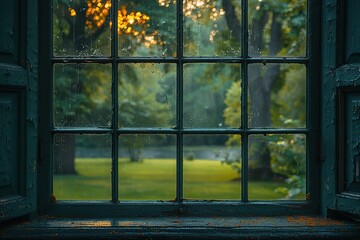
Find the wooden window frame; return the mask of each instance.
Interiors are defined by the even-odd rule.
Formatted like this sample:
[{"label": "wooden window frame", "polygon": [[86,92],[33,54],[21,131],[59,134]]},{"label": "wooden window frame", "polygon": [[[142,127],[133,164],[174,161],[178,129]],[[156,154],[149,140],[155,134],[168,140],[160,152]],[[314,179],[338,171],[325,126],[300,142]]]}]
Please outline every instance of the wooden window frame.
[{"label": "wooden window frame", "polygon": [[[321,8],[317,1],[308,0],[307,51],[305,57],[297,58],[274,58],[270,57],[254,58],[247,57],[248,41],[242,41],[242,57],[228,58],[202,58],[182,57],[182,33],[183,25],[180,20],[183,14],[177,14],[178,27],[177,50],[179,57],[175,58],[117,58],[64,58],[51,56],[51,5],[50,1],[41,5],[39,27],[41,34],[40,44],[41,48],[39,57],[41,65],[39,92],[40,92],[40,136],[40,154],[39,158],[38,191],[39,212],[56,216],[75,216],[94,217],[133,216],[160,216],[164,214],[188,214],[202,216],[217,215],[222,216],[267,215],[276,216],[292,214],[305,214],[319,212],[320,200],[320,181],[318,177],[320,170],[319,162],[320,129],[320,106],[319,102],[320,90],[320,69],[315,67],[316,63],[320,62],[320,48],[314,47],[319,45],[321,34],[312,34],[320,32],[320,16],[319,12]],[[54,201],[52,194],[52,153],[51,148],[52,138],[55,133],[92,133],[96,134],[111,133],[114,147],[118,142],[118,135],[125,133],[150,134],[163,133],[176,135],[177,142],[182,142],[183,135],[192,133],[219,134],[241,134],[243,144],[247,145],[247,139],[250,134],[302,133],[306,135],[307,167],[307,201],[247,201],[247,180],[242,181],[242,195],[240,201],[183,201],[182,190],[182,161],[177,160],[177,181],[176,200],[169,202],[149,201],[119,202],[117,190],[118,178],[116,172],[112,177],[112,201],[95,202],[91,201]],[[179,124],[176,129],[118,129],[117,124],[117,115],[113,114],[113,129],[84,129],[80,128],[66,129],[53,128],[51,119],[52,103],[47,99],[52,99],[52,80],[52,64],[57,63],[85,63],[88,62],[113,63],[113,81],[117,87],[117,64],[121,62],[131,63],[146,62],[172,62],[177,64],[177,93],[178,97],[177,120]],[[244,113],[242,117],[243,127],[238,129],[184,129],[182,125],[182,74],[184,63],[240,63],[245,66],[251,63],[297,63],[304,64],[307,69],[306,89],[307,93],[307,112],[306,127],[302,129],[247,129],[247,108],[242,106]],[[243,1],[242,20],[242,25],[247,27],[248,19],[247,8],[247,1]],[[113,30],[112,56],[117,56],[118,36]],[[247,148],[242,147],[243,164],[247,167]],[[177,143],[177,159],[182,159],[182,145]],[[118,153],[117,148],[112,147],[112,159],[117,159]],[[247,67],[242,67],[242,79],[247,79]],[[117,88],[114,87],[113,101],[117,103]],[[112,7],[112,15],[116,16],[117,1]],[[112,169],[118,169],[117,161],[112,161]],[[177,1],[177,9],[181,12],[182,6],[181,1]],[[247,81],[242,81],[242,89],[247,89]],[[246,92],[242,97],[243,102],[248,101]],[[245,166],[242,171],[243,176],[247,175],[247,169]],[[114,112],[117,113],[117,104],[114,104]],[[248,38],[247,34],[244,34],[244,39]]]}]

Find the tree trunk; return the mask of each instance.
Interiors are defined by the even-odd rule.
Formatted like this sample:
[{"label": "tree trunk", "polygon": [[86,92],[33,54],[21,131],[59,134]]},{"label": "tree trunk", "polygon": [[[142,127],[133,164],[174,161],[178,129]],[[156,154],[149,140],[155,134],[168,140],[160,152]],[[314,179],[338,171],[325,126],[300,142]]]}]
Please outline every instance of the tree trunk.
[{"label": "tree trunk", "polygon": [[[274,71],[273,79],[269,79],[270,76],[259,77],[262,66],[256,65],[251,65],[249,68],[249,76],[258,76],[252,79],[249,79],[249,86],[250,104],[251,114],[249,114],[249,126],[252,128],[265,128],[271,126],[271,114],[270,110],[271,98],[271,88],[267,88],[265,82],[277,79],[278,71],[278,65],[274,70],[268,69],[265,75],[269,75],[267,72]],[[256,169],[249,169],[249,174],[252,179],[260,179],[264,180],[272,178],[272,173],[270,161],[270,153],[267,141],[264,139],[254,139],[252,142],[252,146],[253,148],[249,157],[249,160],[256,161]]]},{"label": "tree trunk", "polygon": [[[254,115],[249,117],[249,126],[253,128],[256,127],[265,128],[271,126],[271,111],[270,113],[271,95],[272,89],[279,76],[280,69],[279,65],[268,67],[265,73],[261,74],[262,68],[267,66],[261,66],[257,64],[250,64],[248,70],[249,79],[248,80],[248,87],[250,99],[250,107],[251,111]],[[264,11],[258,18],[253,18],[252,25],[252,31],[249,40],[252,43],[248,45],[253,56],[251,57],[259,57],[261,49],[263,48],[265,26],[269,19],[269,17],[272,17],[272,22],[270,32],[269,53],[270,56],[275,56],[281,49],[281,37],[282,33],[280,17],[278,14]],[[258,162],[255,169],[249,169],[249,174],[252,179],[269,179],[273,177],[270,161],[270,153],[267,141],[259,139],[253,142],[255,150],[248,158]],[[231,0],[223,0],[222,2],[228,26],[235,34],[236,41],[241,41],[240,23],[235,14],[234,7]]]},{"label": "tree trunk", "polygon": [[54,166],[54,173],[57,174],[77,174],[75,167],[74,158],[75,160],[75,136],[73,135],[64,135],[56,138],[54,144],[53,152]]},{"label": "tree trunk", "polygon": [[[269,66],[256,64],[257,65],[249,65],[249,84],[248,82],[249,90],[251,115],[249,121],[249,126],[256,128],[264,128],[271,127],[271,93],[275,83],[279,77],[280,67],[278,64]],[[256,139],[253,143],[254,150],[250,158],[258,162],[257,169],[249,170],[249,173],[253,179],[260,179],[264,180],[272,178],[274,174],[271,169],[270,157],[271,157],[267,141],[264,139]],[[281,49],[281,24],[276,13],[272,13],[272,22],[270,32],[269,55],[274,57]],[[266,22],[261,17],[259,22],[253,23],[254,37],[258,38],[252,41],[254,48],[258,49],[262,49],[263,31]],[[261,74],[262,68],[266,69],[265,73]]]},{"label": "tree trunk", "polygon": [[131,144],[129,144],[128,149],[130,162],[140,162],[141,160],[141,149],[137,147],[131,146]]}]

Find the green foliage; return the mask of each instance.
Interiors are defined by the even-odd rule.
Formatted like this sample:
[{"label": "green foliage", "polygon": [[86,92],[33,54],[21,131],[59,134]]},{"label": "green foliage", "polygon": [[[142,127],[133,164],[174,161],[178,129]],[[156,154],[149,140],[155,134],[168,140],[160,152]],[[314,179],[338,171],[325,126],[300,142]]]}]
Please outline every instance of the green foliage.
[{"label": "green foliage", "polygon": [[[223,116],[225,120],[226,125],[229,126],[240,126],[241,122],[241,103],[240,99],[241,95],[241,83],[242,82],[238,81],[237,82],[233,82],[231,86],[228,90],[226,94],[225,103],[226,107],[224,110]],[[240,143],[241,139],[240,135],[230,135],[226,145],[231,145],[235,143]]]},{"label": "green foliage", "polygon": [[250,26],[256,22],[261,20],[262,17],[266,16],[267,22],[263,29],[265,32],[262,50],[262,54],[268,54],[268,46],[271,40],[271,25],[273,20],[274,22],[273,15],[277,16],[275,20],[281,22],[281,49],[278,53],[278,55],[303,56],[306,52],[306,30],[307,4],[307,0],[265,0],[267,1],[249,0],[249,14],[251,21],[250,22]]},{"label": "green foliage", "polygon": [[92,64],[57,64],[54,68],[54,119],[55,125],[66,126],[93,126],[97,125],[104,126],[108,126],[111,121],[111,99],[108,94],[111,93],[111,71],[108,65]]},{"label": "green foliage", "polygon": [[293,175],[286,179],[286,184],[288,185],[281,187],[277,187],[275,190],[275,192],[279,193],[284,194],[286,199],[293,199],[300,195],[305,195],[306,191],[306,181],[304,176]]},{"label": "green foliage", "polygon": [[306,140],[305,135],[297,134],[292,135],[275,135],[271,136],[271,142],[269,143],[269,147],[271,151],[271,162],[272,168],[274,172],[285,176],[287,177],[286,182],[286,186],[280,187],[275,190],[286,194],[286,198],[293,198],[300,194],[305,194],[306,190]]},{"label": "green foliage", "polygon": [[239,81],[240,69],[240,64],[210,64],[186,65],[184,71],[184,126],[189,127],[232,127],[239,126],[239,122],[234,125],[229,125],[225,121],[223,114],[225,106],[224,100],[226,97],[226,93],[233,82]]},{"label": "green foliage", "polygon": [[238,176],[237,178],[239,178],[241,175],[241,160],[240,158],[234,159],[227,158],[223,161],[221,161],[222,166],[224,164],[231,166],[232,169],[236,172]]},{"label": "green foliage", "polygon": [[297,175],[301,176],[305,175],[306,167],[306,151],[305,136],[300,134],[295,134],[293,135],[273,135],[269,136],[270,140],[269,143],[269,147],[271,151],[271,162],[273,171],[282,175],[289,177],[293,175]]},{"label": "green foliage", "polygon": [[[271,0],[263,1],[249,0],[250,31],[260,31],[258,32],[250,32],[251,39],[257,41],[259,45],[249,46],[257,49],[252,50],[264,56],[270,55],[281,56],[304,56],[306,53],[306,1],[286,0]],[[280,70],[277,74],[276,81],[268,87],[258,86],[259,94],[265,94],[259,89],[266,89],[271,98],[270,109],[270,115],[271,126],[278,127],[301,128],[306,126],[306,71],[305,67],[292,65],[285,66],[285,64],[280,66]],[[270,156],[270,164],[272,173],[287,177],[286,186],[277,189],[278,191],[286,194],[289,199],[305,193],[305,165],[306,161],[305,136],[299,135],[276,135],[264,138],[266,143],[252,144],[250,150],[249,155],[256,157]],[[229,89],[226,95],[224,114],[225,121],[229,124],[239,123],[241,117],[239,98],[241,92],[240,83],[234,84]],[[252,159],[255,161],[249,161],[249,167],[255,169],[261,166],[260,162],[265,159]],[[230,144],[235,141],[239,141],[239,136],[235,136],[231,135],[226,143]],[[240,166],[231,162],[227,162],[231,165],[234,165],[235,170],[240,173]],[[280,23],[280,32],[276,31],[274,23]],[[259,69],[264,73],[260,76],[266,76],[267,69]],[[271,79],[264,79],[259,84],[265,83]],[[272,50],[270,46],[280,46],[280,49],[273,48]],[[264,154],[267,150],[270,154]],[[278,52],[272,53],[275,49]]]},{"label": "green foliage", "polygon": [[306,68],[299,64],[294,64],[290,65],[283,65],[281,71],[280,77],[282,78],[278,81],[274,89],[271,99],[272,103],[275,107],[271,107],[271,120],[273,125],[281,127],[287,127],[298,128],[305,127],[306,123]]},{"label": "green foliage", "polygon": [[170,95],[168,96],[163,86],[167,80],[170,81],[175,81],[175,79],[168,79],[163,69],[163,65],[147,64],[122,64],[120,68],[119,101],[119,121],[121,127],[171,127],[174,120],[175,110],[171,108],[169,101],[173,103],[174,99],[174,95]]},{"label": "green foliage", "polygon": [[196,156],[195,153],[191,152],[190,152],[186,154],[186,160],[191,161],[195,160]]}]

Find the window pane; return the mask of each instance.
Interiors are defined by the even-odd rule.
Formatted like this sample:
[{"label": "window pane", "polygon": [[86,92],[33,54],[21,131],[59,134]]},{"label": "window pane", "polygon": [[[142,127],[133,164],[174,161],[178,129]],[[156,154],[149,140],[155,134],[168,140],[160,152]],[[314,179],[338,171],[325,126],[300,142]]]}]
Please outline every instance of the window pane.
[{"label": "window pane", "polygon": [[171,0],[137,1],[122,0],[117,2],[119,6],[118,15],[119,54],[121,56],[139,56],[146,57],[150,56],[159,57],[176,57],[176,1]]},{"label": "window pane", "polygon": [[110,55],[111,48],[110,13],[111,2],[107,0],[81,1],[69,1],[53,0],[53,56],[74,56],[78,57],[85,56],[99,56]]},{"label": "window pane", "polygon": [[53,169],[54,173],[53,178],[53,195],[58,200],[111,200],[111,135],[86,135],[64,134],[55,134],[53,144]]},{"label": "window pane", "polygon": [[241,64],[185,64],[184,69],[184,127],[195,128],[195,127],[212,128],[226,128],[224,127],[235,128],[240,127],[241,123],[241,89],[240,85],[241,73]]},{"label": "window pane", "polygon": [[259,128],[306,128],[306,69],[304,65],[298,64],[251,64],[249,67],[249,99],[249,118],[248,123],[250,127]]},{"label": "window pane", "polygon": [[241,172],[240,168],[241,158],[241,152],[240,147],[241,143],[241,139],[240,135],[185,135],[184,138],[183,161],[184,183],[184,199],[191,199],[224,200],[236,199],[240,199],[240,176]]},{"label": "window pane", "polygon": [[307,8],[307,0],[302,0],[294,1],[290,0],[276,1],[269,1],[249,0],[249,55],[253,57],[262,56],[282,56],[301,57],[306,56],[306,38]]},{"label": "window pane", "polygon": [[306,186],[306,136],[302,134],[290,134],[286,135],[249,135],[249,200],[284,200],[288,199],[305,200]]},{"label": "window pane", "polygon": [[119,199],[126,200],[174,200],[176,192],[176,153],[175,136],[171,135],[145,135],[120,135],[119,140]]},{"label": "window pane", "polygon": [[191,0],[183,0],[184,22],[184,55],[189,56],[240,56],[241,47],[241,39],[242,35],[241,30],[241,8],[240,1],[197,0],[199,1]]},{"label": "window pane", "polygon": [[176,68],[175,64],[149,64],[142,63],[138,64],[119,64],[119,127],[158,127],[169,128],[175,125],[175,90],[175,78]]},{"label": "window pane", "polygon": [[54,94],[53,119],[55,127],[91,127],[103,127],[111,125],[111,64],[55,64],[53,69],[54,73]]}]

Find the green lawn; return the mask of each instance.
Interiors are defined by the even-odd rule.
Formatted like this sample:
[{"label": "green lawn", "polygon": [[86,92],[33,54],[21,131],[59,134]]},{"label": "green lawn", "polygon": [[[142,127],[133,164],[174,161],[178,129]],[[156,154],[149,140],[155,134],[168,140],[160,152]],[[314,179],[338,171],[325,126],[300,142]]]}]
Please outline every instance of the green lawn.
[{"label": "green lawn", "polygon": [[[119,198],[125,200],[171,200],[175,199],[175,181],[176,171],[175,160],[171,159],[151,159],[136,163],[132,163],[120,158],[119,165]],[[184,161],[184,198],[189,199],[223,200],[223,199],[236,200],[240,199],[241,194],[240,187],[240,181],[234,170],[229,166],[216,161],[208,160],[195,160],[193,161]],[[100,158],[77,158],[75,164],[78,175],[54,175],[54,196],[59,200],[111,200],[111,164],[110,159]],[[284,198],[283,195],[274,192],[274,189],[281,185],[279,182],[261,181],[249,183],[249,194],[252,199],[267,199],[271,200]]]}]

